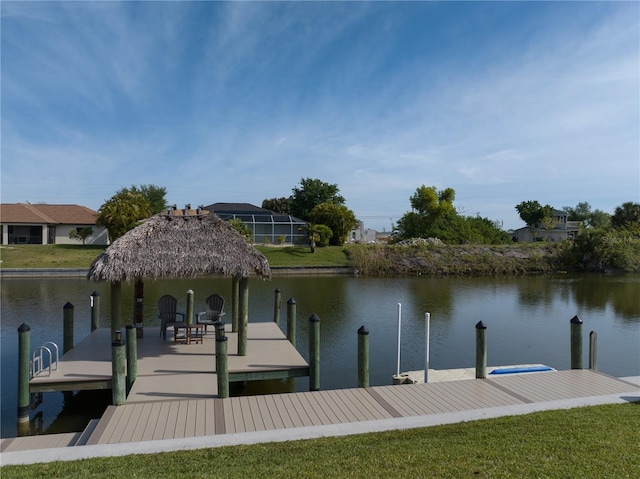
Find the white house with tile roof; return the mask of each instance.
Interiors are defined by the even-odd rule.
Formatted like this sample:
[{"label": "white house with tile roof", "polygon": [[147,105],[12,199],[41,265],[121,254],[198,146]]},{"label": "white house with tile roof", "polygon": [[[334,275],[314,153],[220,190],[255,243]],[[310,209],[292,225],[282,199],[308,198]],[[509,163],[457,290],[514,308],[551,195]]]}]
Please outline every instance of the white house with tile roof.
[{"label": "white house with tile roof", "polygon": [[69,238],[70,231],[90,227],[93,233],[85,239],[85,244],[102,245],[107,245],[107,229],[96,225],[97,212],[86,207],[77,205],[31,204],[27,203],[18,203],[14,204],[0,204],[0,222],[2,229],[2,244],[81,244],[78,240]]}]

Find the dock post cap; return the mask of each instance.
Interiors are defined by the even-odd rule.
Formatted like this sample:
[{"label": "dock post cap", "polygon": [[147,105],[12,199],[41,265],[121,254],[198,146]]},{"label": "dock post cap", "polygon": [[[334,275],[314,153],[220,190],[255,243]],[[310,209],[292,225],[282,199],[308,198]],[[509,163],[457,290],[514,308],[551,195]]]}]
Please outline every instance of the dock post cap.
[{"label": "dock post cap", "polygon": [[100,293],[98,291],[94,291],[91,295],[92,296],[97,297],[95,296],[100,296]]},{"label": "dock post cap", "polygon": [[576,314],[570,321],[571,324],[582,324],[583,322]]},{"label": "dock post cap", "polygon": [[132,324],[128,324],[124,327],[128,330],[136,328],[136,326]]},{"label": "dock post cap", "polygon": [[320,320],[319,316],[315,313],[309,318],[310,322],[319,322]]},{"label": "dock post cap", "polygon": [[294,298],[293,297],[291,298],[287,301],[287,304],[296,304],[296,302]]},{"label": "dock post cap", "polygon": [[26,332],[30,331],[30,326],[25,323],[23,323],[18,327],[18,331],[19,333]]},{"label": "dock post cap", "polygon": [[475,326],[476,329],[487,329],[487,326],[481,321],[479,321]]},{"label": "dock post cap", "polygon": [[369,333],[369,332],[365,327],[363,324],[358,330],[357,333],[360,335],[368,335]]},{"label": "dock post cap", "polygon": [[68,302],[63,306],[63,310],[64,309],[74,308],[74,305],[72,303]]}]

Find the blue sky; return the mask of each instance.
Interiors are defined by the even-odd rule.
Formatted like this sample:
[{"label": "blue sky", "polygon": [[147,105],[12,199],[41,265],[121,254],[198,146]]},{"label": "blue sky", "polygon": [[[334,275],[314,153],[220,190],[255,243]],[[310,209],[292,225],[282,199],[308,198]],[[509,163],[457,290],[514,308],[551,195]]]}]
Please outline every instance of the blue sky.
[{"label": "blue sky", "polygon": [[122,186],[153,184],[166,187],[169,203],[203,205],[219,202],[248,202],[260,206],[263,199],[290,195],[302,178],[315,178],[338,185],[348,207],[370,228],[385,229],[410,209],[409,197],[422,185],[456,189],[455,206],[463,213],[502,221],[505,229],[524,226],[513,207],[523,200],[535,200],[559,208],[587,200],[593,208],[611,212],[624,201],[640,201],[640,5],[636,2],[408,2],[1,2],[1,188],[1,202],[74,203],[97,209]]}]

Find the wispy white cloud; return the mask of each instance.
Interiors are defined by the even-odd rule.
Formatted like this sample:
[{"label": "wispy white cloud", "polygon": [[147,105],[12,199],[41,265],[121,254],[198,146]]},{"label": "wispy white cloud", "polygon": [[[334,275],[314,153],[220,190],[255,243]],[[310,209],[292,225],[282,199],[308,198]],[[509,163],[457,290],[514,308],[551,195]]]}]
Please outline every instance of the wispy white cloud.
[{"label": "wispy white cloud", "polygon": [[[2,4],[3,98],[2,127],[2,201],[23,201],[26,194],[50,202],[79,193],[74,201],[96,208],[121,185],[152,183],[167,186],[170,202],[250,201],[259,205],[264,198],[287,195],[303,176],[338,184],[350,207],[362,217],[398,216],[409,209],[409,196],[422,184],[455,188],[466,208],[493,218],[509,218],[508,226],[519,226],[513,206],[526,198],[561,206],[588,200],[596,208],[611,209],[640,189],[638,174],[639,75],[638,6],[631,4],[501,4],[269,3],[147,2],[79,3],[47,3],[42,7]],[[68,182],[79,186],[71,191],[62,187]]]}]

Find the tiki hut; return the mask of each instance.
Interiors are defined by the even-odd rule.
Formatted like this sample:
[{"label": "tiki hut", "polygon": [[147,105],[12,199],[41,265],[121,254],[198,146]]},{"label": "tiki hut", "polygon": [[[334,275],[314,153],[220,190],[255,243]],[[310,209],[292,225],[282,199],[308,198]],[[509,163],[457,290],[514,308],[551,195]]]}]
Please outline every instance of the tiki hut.
[{"label": "tiki hut", "polygon": [[[267,259],[251,245],[229,224],[214,214],[200,208],[193,210],[188,204],[184,210],[173,208],[148,219],[116,240],[94,260],[87,275],[88,280],[111,282],[111,325],[114,332],[121,327],[120,311],[121,307],[121,282],[133,280],[141,292],[143,279],[162,279],[192,277],[200,275],[225,275],[234,277],[234,290],[240,289],[239,319],[246,324],[248,303],[248,279],[252,274],[266,280],[272,276]],[[136,294],[136,308],[142,308],[142,294]],[[140,324],[135,325],[141,327],[142,316],[140,310]]]}]

